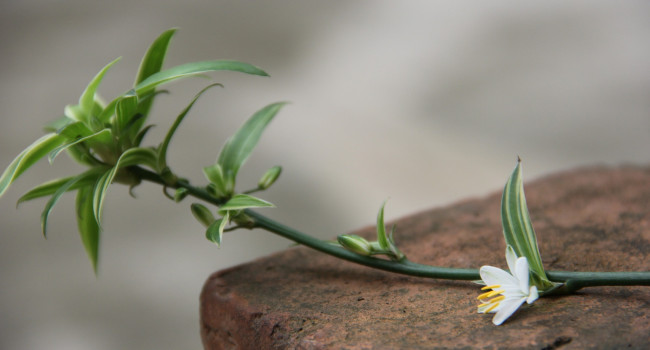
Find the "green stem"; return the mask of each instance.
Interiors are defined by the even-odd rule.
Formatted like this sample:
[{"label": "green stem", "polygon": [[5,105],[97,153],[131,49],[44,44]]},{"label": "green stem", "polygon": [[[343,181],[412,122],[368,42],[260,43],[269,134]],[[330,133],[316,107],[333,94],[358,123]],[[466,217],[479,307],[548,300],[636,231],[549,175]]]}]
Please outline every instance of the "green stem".
[{"label": "green stem", "polygon": [[[405,259],[398,261],[392,261],[360,255],[333,244],[315,238],[250,210],[245,210],[245,214],[254,222],[253,226],[271,232],[300,244],[330,255],[349,261],[374,268],[406,275],[440,279],[465,280],[480,280],[478,269],[446,268],[415,263]],[[563,291],[571,293],[585,287],[606,286],[650,286],[650,272],[588,272],[546,271],[547,275],[550,281],[564,283]],[[213,196],[205,190],[191,185],[183,180],[179,180],[174,184],[168,186],[174,188],[184,188],[194,197],[218,206],[225,202]],[[128,169],[135,175],[145,180],[165,186],[165,182],[161,176],[145,169],[138,167],[132,167]]]},{"label": "green stem", "polygon": [[566,285],[562,288],[566,292],[571,293],[585,287],[606,286],[650,286],[650,272],[580,272],[558,271],[546,271],[548,278],[554,282],[561,282]]}]

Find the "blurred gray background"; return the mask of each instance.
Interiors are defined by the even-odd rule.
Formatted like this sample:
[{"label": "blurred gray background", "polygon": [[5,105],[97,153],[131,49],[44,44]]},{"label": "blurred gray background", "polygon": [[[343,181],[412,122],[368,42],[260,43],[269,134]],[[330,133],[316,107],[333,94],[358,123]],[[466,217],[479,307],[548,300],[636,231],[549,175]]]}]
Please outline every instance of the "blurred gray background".
[{"label": "blurred gray background", "polygon": [[[61,115],[65,104],[75,103],[88,82],[103,65],[120,55],[124,59],[110,70],[99,91],[109,100],[130,87],[144,50],[159,33],[171,27],[179,27],[165,66],[208,59],[236,59],[256,64],[272,74],[270,79],[225,72],[210,75],[226,87],[210,91],[198,102],[173,140],[170,152],[172,168],[196,183],[203,183],[201,167],[212,163],[225,139],[256,110],[273,101],[291,100],[269,127],[255,153],[243,169],[240,190],[254,183],[267,168],[281,163],[285,169],[279,181],[264,197],[278,205],[266,214],[324,239],[373,223],[383,199],[390,198],[385,215],[390,219],[500,190],[520,154],[527,180],[565,169],[594,164],[646,164],[650,159],[650,3],[642,1],[444,2],[420,1],[302,1],[114,0],[110,2],[79,0],[3,0],[0,5],[0,114],[2,119],[0,165],[4,169],[21,150],[42,134],[41,125]],[[76,231],[72,195],[63,199],[52,213],[47,241],[41,236],[39,219],[45,200],[23,203],[17,211],[14,203],[24,191],[48,179],[71,174],[81,169],[63,156],[50,167],[45,160],[23,176],[0,201],[0,349],[199,349],[198,297],[204,280],[214,271],[284,249],[291,243],[261,231],[227,233],[221,250],[205,240],[202,227],[191,217],[188,200],[178,205],[165,199],[157,186],[145,184],[136,189],[137,201],[130,198],[125,187],[111,187],[105,209],[99,273],[95,278]],[[151,121],[158,125],[146,139],[157,144],[174,118],[208,81],[195,79],[167,86],[172,94],[159,97]]]}]

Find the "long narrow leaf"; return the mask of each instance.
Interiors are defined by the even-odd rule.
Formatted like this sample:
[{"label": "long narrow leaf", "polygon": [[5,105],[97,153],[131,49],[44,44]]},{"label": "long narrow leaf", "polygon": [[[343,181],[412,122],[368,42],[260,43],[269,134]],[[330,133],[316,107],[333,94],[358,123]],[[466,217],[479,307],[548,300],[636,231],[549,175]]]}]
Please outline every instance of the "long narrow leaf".
[{"label": "long narrow leaf", "polygon": [[21,203],[27,201],[51,195],[55,193],[58,189],[69,181],[75,178],[75,176],[71,176],[69,177],[61,178],[45,182],[33,188],[21,196],[17,202],[17,206]]},{"label": "long narrow leaf", "polygon": [[149,92],[157,86],[180,78],[202,74],[207,72],[224,70],[240,72],[254,75],[265,76],[269,75],[259,68],[243,62],[222,60],[216,60],[214,61],[205,61],[182,64],[169,69],[158,72],[150,76],[137,84],[135,88],[136,92],[139,96]]},{"label": "long narrow leaf", "polygon": [[[17,202],[17,206],[18,205],[23,202],[47,196],[52,195],[61,187],[71,180],[75,178],[75,175],[70,177],[62,178],[46,182],[33,188],[21,196]],[[69,191],[77,189],[85,186],[89,186],[96,182],[96,179],[89,177],[80,180],[73,184],[68,190]]]},{"label": "long narrow leaf", "polygon": [[507,245],[511,245],[518,256],[523,256],[527,258],[531,271],[545,282],[549,283],[544,270],[537,244],[536,235],[532,225],[527,206],[524,192],[521,168],[519,161],[512,174],[505,185],[502,200],[501,213],[504,237]]},{"label": "long narrow leaf", "polygon": [[[226,143],[220,154],[217,162],[222,168],[228,186],[234,186],[234,182],[238,171],[241,166],[249,157],[260,138],[262,133],[268,124],[285,104],[282,102],[268,105],[257,112],[243,124],[231,138]],[[232,187],[227,189],[231,191]]]},{"label": "long narrow leaf", "polygon": [[54,160],[61,152],[70,148],[76,145],[85,141],[90,141],[91,139],[109,136],[111,135],[111,129],[104,129],[88,136],[83,137],[71,142],[69,142],[59,146],[50,153],[48,157],[50,164],[52,164]]},{"label": "long narrow leaf", "polygon": [[384,220],[384,209],[387,201],[384,201],[378,214],[376,222],[376,227],[378,242],[381,248],[385,250],[389,250],[390,248],[389,240],[386,232]]},{"label": "long narrow leaf", "polygon": [[65,138],[59,135],[51,133],[40,138],[33,143],[24,150],[13,160],[0,177],[0,197],[2,196],[14,180],[18,178],[22,173],[47,154],[65,141]]},{"label": "long narrow leaf", "polygon": [[95,218],[93,210],[93,191],[91,187],[83,187],[78,190],[76,201],[76,211],[78,228],[82,242],[93,267],[95,274],[97,274],[100,228]]},{"label": "long narrow leaf", "polygon": [[172,137],[177,130],[180,124],[184,119],[187,114],[201,95],[206,91],[211,88],[215,86],[221,86],[221,84],[212,84],[206,87],[199,92],[190,103],[177,117],[173,124],[170,128],[165,138],[159,147],[158,164],[158,171],[160,171],[167,166],[166,157],[167,149]]},{"label": "long narrow leaf", "polygon": [[83,122],[77,121],[79,122],[73,122],[65,124],[62,128],[57,129],[57,133],[65,137],[70,140],[74,140],[80,138],[92,135],[93,131],[89,128]]},{"label": "long narrow leaf", "polygon": [[[145,54],[141,62],[138,74],[135,82],[134,87],[152,75],[159,72],[162,68],[170,42],[177,29],[173,28],[164,32],[154,41]],[[153,97],[141,102],[138,108],[138,114],[142,115],[145,120],[148,115],[150,109],[153,102]]]},{"label": "long narrow leaf", "polygon": [[47,203],[42,213],[41,218],[42,232],[45,238],[47,235],[47,222],[50,214],[54,206],[58,201],[63,194],[82,184],[90,188],[90,185],[92,185],[92,181],[96,180],[99,173],[97,169],[92,169],[72,178],[68,181],[63,184],[55,191],[50,199]]},{"label": "long narrow leaf", "polygon": [[154,125],[147,125],[138,132],[135,137],[133,141],[133,146],[139,147],[142,141],[150,129],[154,127]]},{"label": "long narrow leaf", "polygon": [[150,76],[160,71],[162,67],[170,41],[177,30],[176,28],[172,28],[162,33],[150,46],[144,56],[141,62],[135,84],[135,86]]},{"label": "long narrow leaf", "polygon": [[97,180],[93,188],[92,208],[93,212],[93,216],[96,221],[96,224],[101,227],[101,223],[104,201],[106,193],[114,177],[116,172],[114,167],[107,171],[100,177]]},{"label": "long narrow leaf", "polygon": [[238,194],[233,196],[230,200],[219,208],[219,213],[223,212],[235,210],[240,210],[249,208],[253,208],[274,207],[272,203],[266,201],[249,195],[243,194]]},{"label": "long narrow leaf", "polygon": [[108,64],[94,77],[80,97],[79,104],[82,113],[84,113],[86,119],[82,121],[89,123],[89,119],[93,112],[93,108],[95,107],[95,95],[98,87],[109,68],[122,58],[117,58]]},{"label": "long narrow leaf", "polygon": [[126,94],[117,102],[115,111],[116,117],[116,123],[118,135],[122,136],[124,130],[126,126],[131,120],[136,113],[138,108],[138,97],[134,91],[130,91]]},{"label": "long narrow leaf", "polygon": [[105,195],[110,185],[113,181],[118,171],[122,168],[138,164],[144,164],[150,167],[154,167],[157,163],[156,158],[156,153],[152,149],[144,148],[131,148],[122,154],[116,163],[114,167],[104,173],[96,182],[93,191],[93,212],[98,224],[100,225]]}]

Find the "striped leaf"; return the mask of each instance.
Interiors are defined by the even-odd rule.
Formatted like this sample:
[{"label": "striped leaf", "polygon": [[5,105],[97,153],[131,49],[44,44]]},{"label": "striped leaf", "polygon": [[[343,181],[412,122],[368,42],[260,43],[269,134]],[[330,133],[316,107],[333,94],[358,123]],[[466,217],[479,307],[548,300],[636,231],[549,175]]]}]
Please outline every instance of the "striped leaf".
[{"label": "striped leaf", "polygon": [[40,138],[33,143],[24,150],[13,160],[0,177],[0,196],[2,196],[11,184],[16,179],[26,170],[65,141],[65,138],[57,134],[51,133]]},{"label": "striped leaf", "polygon": [[543,290],[554,285],[548,279],[545,273],[542,262],[537,243],[536,235],[531,222],[524,192],[521,165],[519,160],[516,167],[505,185],[501,205],[501,216],[503,228],[503,232],[506,244],[511,246],[519,257],[526,257],[528,261],[531,272],[532,282]]}]

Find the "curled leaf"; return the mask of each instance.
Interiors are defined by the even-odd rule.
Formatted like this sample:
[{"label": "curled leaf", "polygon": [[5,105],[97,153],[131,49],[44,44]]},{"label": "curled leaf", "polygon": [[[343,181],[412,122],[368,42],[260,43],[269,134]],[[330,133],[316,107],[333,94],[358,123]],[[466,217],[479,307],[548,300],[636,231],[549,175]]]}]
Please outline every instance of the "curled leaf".
[{"label": "curled leaf", "polygon": [[215,86],[223,86],[217,83],[218,84],[212,84],[206,87],[199,92],[185,109],[179,114],[174,122],[170,128],[165,138],[161,144],[158,149],[159,154],[157,167],[159,172],[167,166],[166,157],[167,149],[172,137],[177,130],[180,124],[194,104],[203,93],[211,88]]},{"label": "curled leaf", "polygon": [[33,143],[24,150],[13,160],[0,177],[0,197],[2,196],[14,180],[18,178],[22,173],[47,154],[64,142],[65,138],[57,134],[51,133],[40,138]]},{"label": "curled leaf", "polygon": [[47,236],[47,222],[50,214],[54,206],[65,192],[69,191],[75,188],[79,188],[82,186],[91,188],[93,183],[101,173],[101,169],[94,168],[96,169],[91,169],[81,174],[70,179],[58,187],[46,205],[41,216],[41,220],[42,232],[44,236]]},{"label": "curled leaf", "polygon": [[226,211],[222,218],[215,221],[207,228],[206,233],[206,238],[219,246],[221,245],[223,233],[226,226],[230,219],[230,213]]}]

